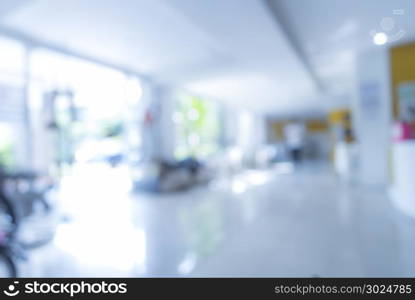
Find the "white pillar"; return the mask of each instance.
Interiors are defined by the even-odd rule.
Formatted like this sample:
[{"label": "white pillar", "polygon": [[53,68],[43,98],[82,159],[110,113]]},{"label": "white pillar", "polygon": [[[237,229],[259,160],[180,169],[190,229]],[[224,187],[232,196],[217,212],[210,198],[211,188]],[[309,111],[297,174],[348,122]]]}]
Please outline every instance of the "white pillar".
[{"label": "white pillar", "polygon": [[355,96],[352,105],[352,115],[357,138],[359,157],[359,181],[363,184],[373,186],[385,186],[388,182],[389,175],[388,168],[388,158],[390,145],[391,125],[391,105],[389,55],[386,48],[378,48],[375,50],[360,54],[357,58],[356,63],[356,73]]},{"label": "white pillar", "polygon": [[242,151],[243,157],[243,161],[249,166],[254,166],[256,163],[256,155],[261,145],[265,143],[266,139],[266,125],[265,118],[263,115],[248,111],[241,111],[238,116],[237,124],[236,137],[236,142],[238,146]]},{"label": "white pillar", "polygon": [[142,129],[143,141],[142,148],[145,159],[152,160],[157,159],[170,160],[174,158],[175,137],[174,126],[172,116],[175,104],[174,98],[169,88],[155,85],[156,84],[148,83],[143,87],[143,101],[145,101],[145,106],[142,118]]}]

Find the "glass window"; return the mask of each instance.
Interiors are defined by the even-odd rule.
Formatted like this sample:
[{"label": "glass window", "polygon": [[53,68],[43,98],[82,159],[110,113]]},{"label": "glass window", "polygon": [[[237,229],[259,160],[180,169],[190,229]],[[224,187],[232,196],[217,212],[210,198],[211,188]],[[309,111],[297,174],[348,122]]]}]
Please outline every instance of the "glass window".
[{"label": "glass window", "polygon": [[13,135],[14,130],[10,124],[5,122],[0,122],[0,167],[7,170],[12,169],[15,165],[15,161],[14,148],[15,142],[13,139],[14,133]]},{"label": "glass window", "polygon": [[12,169],[24,163],[25,159],[24,139],[17,139],[18,136],[24,136],[25,128],[24,123],[25,118],[23,90],[23,74],[25,58],[25,50],[23,45],[16,41],[0,36],[0,166],[7,169]]},{"label": "glass window", "polygon": [[213,154],[219,150],[220,144],[221,122],[220,107],[216,102],[203,99],[199,97],[186,95],[179,95],[177,107],[173,114],[173,120],[175,124],[176,134],[177,139],[175,153],[176,159],[182,159],[188,157],[195,157],[201,159]]},{"label": "glass window", "polygon": [[16,85],[21,85],[23,82],[23,74],[25,59],[25,51],[24,46],[20,43],[16,41],[0,36],[0,82],[10,84]]},{"label": "glass window", "polygon": [[43,49],[33,51],[31,62],[31,73],[35,79],[35,85],[39,86],[38,92],[45,94],[59,95],[63,97],[56,97],[53,112],[60,114],[55,117],[58,122],[57,130],[61,136],[64,132],[64,139],[60,139],[61,149],[70,149],[71,153],[66,153],[65,157],[71,158],[62,161],[71,161],[83,163],[107,157],[122,157],[132,149],[136,150],[140,142],[137,131],[133,127],[138,127],[132,114],[137,108],[142,93],[140,81],[136,78],[126,76],[123,72],[83,60]]}]

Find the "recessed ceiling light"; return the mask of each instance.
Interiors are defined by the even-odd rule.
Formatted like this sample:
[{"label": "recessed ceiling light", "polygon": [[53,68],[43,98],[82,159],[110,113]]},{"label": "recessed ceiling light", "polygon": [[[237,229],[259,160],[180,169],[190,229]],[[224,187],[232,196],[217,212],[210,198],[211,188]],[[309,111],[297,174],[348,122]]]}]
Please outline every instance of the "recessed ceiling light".
[{"label": "recessed ceiling light", "polygon": [[382,45],[386,44],[388,40],[388,36],[384,33],[382,32],[378,32],[373,36],[373,40],[374,44],[378,45]]}]

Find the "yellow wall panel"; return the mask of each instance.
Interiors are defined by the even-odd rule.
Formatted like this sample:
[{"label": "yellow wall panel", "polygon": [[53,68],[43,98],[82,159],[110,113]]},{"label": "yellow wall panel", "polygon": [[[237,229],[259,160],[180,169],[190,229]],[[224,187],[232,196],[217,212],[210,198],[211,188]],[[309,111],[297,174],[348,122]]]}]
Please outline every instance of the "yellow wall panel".
[{"label": "yellow wall panel", "polygon": [[398,115],[399,109],[399,105],[397,89],[400,83],[411,81],[415,81],[415,43],[408,44],[399,46],[392,48],[390,52],[391,64],[391,78],[392,82],[393,102],[393,112],[395,119]]}]

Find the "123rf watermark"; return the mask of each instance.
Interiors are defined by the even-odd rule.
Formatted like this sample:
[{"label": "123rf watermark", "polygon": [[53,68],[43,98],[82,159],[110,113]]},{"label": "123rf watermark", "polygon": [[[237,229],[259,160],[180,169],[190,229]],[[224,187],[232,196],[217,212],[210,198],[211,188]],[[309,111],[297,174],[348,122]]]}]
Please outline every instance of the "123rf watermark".
[{"label": "123rf watermark", "polygon": [[7,286],[7,288],[3,290],[4,295],[11,297],[16,296],[20,294],[31,295],[54,294],[67,295],[71,297],[81,294],[85,295],[92,294],[126,294],[128,290],[127,287],[127,283],[108,283],[104,281],[91,283],[83,281],[77,282],[55,282],[51,283],[47,282],[41,282],[34,280],[34,281],[22,283],[15,281]]}]

